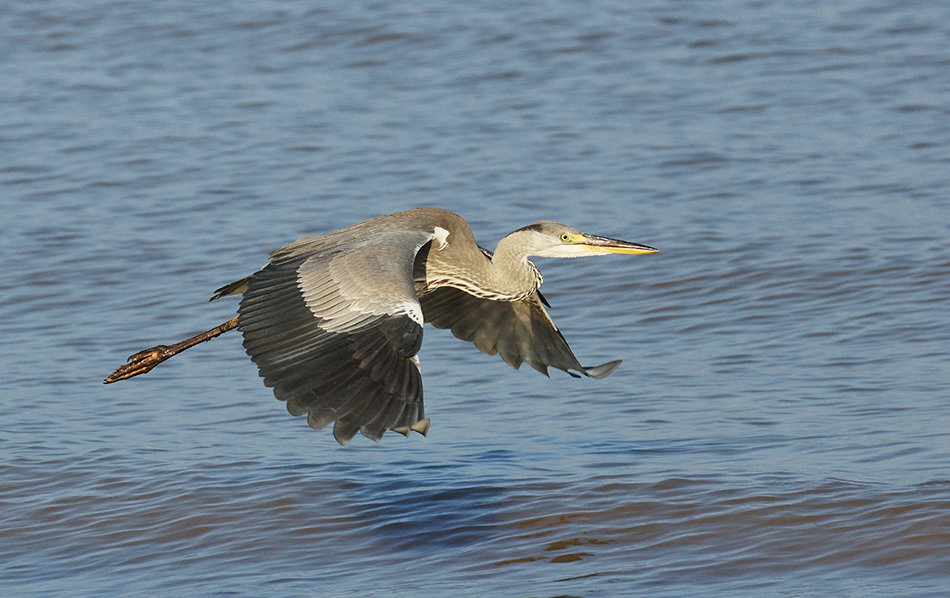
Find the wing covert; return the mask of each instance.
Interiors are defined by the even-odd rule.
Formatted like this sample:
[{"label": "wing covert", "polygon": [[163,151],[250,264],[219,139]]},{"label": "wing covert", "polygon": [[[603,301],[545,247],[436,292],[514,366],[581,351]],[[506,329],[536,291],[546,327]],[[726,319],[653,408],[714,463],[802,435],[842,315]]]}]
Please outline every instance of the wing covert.
[{"label": "wing covert", "polygon": [[294,415],[308,414],[308,423],[317,430],[334,421],[334,437],[344,445],[358,432],[377,441],[387,429],[424,431],[423,391],[417,354],[422,342],[422,312],[412,281],[413,260],[421,247],[431,240],[433,235],[415,231],[381,233],[290,260],[276,260],[249,278],[238,311],[238,327],[244,335],[244,348],[257,365],[264,382]]}]

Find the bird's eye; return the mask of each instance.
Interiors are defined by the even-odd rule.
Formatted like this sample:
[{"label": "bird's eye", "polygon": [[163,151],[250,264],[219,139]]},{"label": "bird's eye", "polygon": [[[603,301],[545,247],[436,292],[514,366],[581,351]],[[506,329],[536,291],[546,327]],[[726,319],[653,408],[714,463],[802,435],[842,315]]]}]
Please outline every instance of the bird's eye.
[{"label": "bird's eye", "polygon": [[570,234],[565,232],[560,235],[560,240],[563,242],[568,242],[572,239]]}]

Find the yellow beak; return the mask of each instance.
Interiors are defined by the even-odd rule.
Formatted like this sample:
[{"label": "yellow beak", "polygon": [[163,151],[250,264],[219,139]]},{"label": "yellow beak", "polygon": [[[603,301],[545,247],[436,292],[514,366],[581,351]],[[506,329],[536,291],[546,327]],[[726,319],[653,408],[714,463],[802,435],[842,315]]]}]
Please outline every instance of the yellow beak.
[{"label": "yellow beak", "polygon": [[586,246],[589,252],[595,254],[608,254],[612,253],[629,254],[642,254],[655,253],[659,251],[658,249],[645,245],[600,236],[584,234],[580,244]]}]

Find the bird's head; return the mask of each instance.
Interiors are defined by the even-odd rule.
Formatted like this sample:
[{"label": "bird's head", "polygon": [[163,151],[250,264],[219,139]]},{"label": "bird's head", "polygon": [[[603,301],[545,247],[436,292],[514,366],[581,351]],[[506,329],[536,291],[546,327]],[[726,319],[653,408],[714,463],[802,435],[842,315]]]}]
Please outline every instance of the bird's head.
[{"label": "bird's head", "polygon": [[511,234],[518,236],[518,242],[522,244],[528,255],[542,257],[573,258],[616,253],[627,254],[637,254],[654,253],[660,250],[645,245],[584,233],[570,226],[552,221],[540,221],[522,228]]}]

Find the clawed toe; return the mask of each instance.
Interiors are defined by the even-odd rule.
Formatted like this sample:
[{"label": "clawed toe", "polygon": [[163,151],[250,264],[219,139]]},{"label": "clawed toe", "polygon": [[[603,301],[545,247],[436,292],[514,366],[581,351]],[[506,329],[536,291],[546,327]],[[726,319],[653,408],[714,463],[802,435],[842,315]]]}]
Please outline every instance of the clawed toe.
[{"label": "clawed toe", "polygon": [[128,358],[127,363],[121,366],[103,381],[107,384],[130,378],[147,372],[163,361],[170,357],[172,353],[169,347],[165,345],[160,345],[135,353]]},{"label": "clawed toe", "polygon": [[139,362],[146,362],[152,360],[160,359],[168,355],[169,349],[166,345],[161,345],[140,351],[128,357],[128,363]]}]

